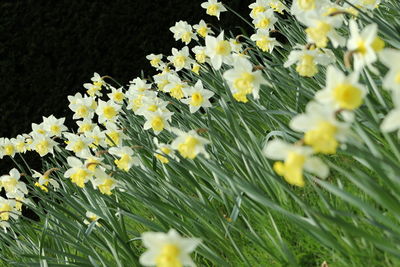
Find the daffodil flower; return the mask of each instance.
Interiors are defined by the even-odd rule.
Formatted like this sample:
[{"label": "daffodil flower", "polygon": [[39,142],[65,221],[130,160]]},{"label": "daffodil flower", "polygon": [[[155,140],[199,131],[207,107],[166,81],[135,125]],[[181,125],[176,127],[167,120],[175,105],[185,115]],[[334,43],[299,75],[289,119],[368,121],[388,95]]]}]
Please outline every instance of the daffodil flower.
[{"label": "daffodil flower", "polygon": [[89,146],[93,141],[94,140],[83,135],[78,135],[71,133],[64,133],[64,135],[67,139],[66,144],[67,142],[66,150],[68,150],[74,152],[76,156],[81,157],[79,156],[83,155],[88,152],[89,148]]},{"label": "daffodil flower", "polygon": [[400,51],[395,49],[388,48],[379,53],[379,57],[382,63],[388,67],[389,69],[383,80],[383,87],[390,90],[395,91],[400,91],[400,64],[399,66],[400,58]]},{"label": "daffodil flower", "polygon": [[234,64],[234,68],[227,71],[223,75],[229,86],[235,99],[240,102],[248,102],[247,95],[252,94],[254,99],[259,99],[259,89],[262,84],[269,84],[264,78],[260,70],[253,71],[253,66],[249,60],[243,57],[237,57]]},{"label": "daffodil flower", "polygon": [[157,138],[155,136],[153,140],[153,141],[157,148],[157,149],[154,154],[154,155],[158,160],[164,164],[165,164],[169,163],[169,159],[164,155],[166,155],[171,158],[172,158],[178,162],[179,162],[179,158],[176,155],[171,145],[160,143],[159,143]]},{"label": "daffodil flower", "polygon": [[65,119],[65,118],[56,119],[53,115],[48,116],[50,117],[43,117],[43,126],[44,130],[52,136],[54,136],[61,137],[62,133],[68,130],[66,126],[64,125]]},{"label": "daffodil flower", "polygon": [[157,136],[161,131],[163,131],[164,129],[169,130],[170,126],[169,122],[171,121],[171,118],[174,113],[167,110],[158,110],[154,112],[146,112],[143,114],[146,119],[144,126],[143,125],[144,130],[152,129]]},{"label": "daffodil flower", "polygon": [[267,52],[271,53],[275,46],[282,46],[276,40],[276,39],[269,36],[269,31],[265,29],[258,29],[257,32],[250,37],[251,40],[256,42],[257,47],[259,47],[263,52]]},{"label": "daffodil flower", "polygon": [[329,170],[322,160],[312,155],[313,152],[311,148],[302,146],[289,144],[279,139],[275,139],[267,143],[264,149],[264,154],[267,158],[280,161],[274,162],[273,168],[276,173],[281,176],[290,184],[301,187],[305,185],[303,174],[303,169],[318,176],[321,178],[325,178],[329,175]]},{"label": "daffodil flower", "polygon": [[315,153],[332,154],[336,153],[337,147],[346,141],[350,131],[349,128],[351,123],[347,122],[341,122],[336,119],[336,111],[332,107],[315,102],[309,102],[306,107],[306,113],[300,114],[296,116],[291,120],[290,125],[291,128],[297,131],[305,133],[304,138],[304,143],[312,147]]},{"label": "daffodil flower", "polygon": [[0,177],[0,188],[4,188],[6,193],[7,198],[23,198],[28,192],[26,185],[24,182],[20,181],[21,174],[19,172],[16,168],[12,168],[14,169],[11,169],[8,175],[4,175]]},{"label": "daffodil flower", "polygon": [[99,99],[98,101],[98,105],[96,111],[97,116],[98,114],[98,119],[99,123],[103,123],[107,121],[112,121],[112,122],[117,120],[119,113],[121,109],[121,105],[114,103],[114,101],[110,100],[106,102]]},{"label": "daffodil flower", "polygon": [[198,40],[197,36],[193,33],[193,30],[191,25],[189,25],[186,21],[182,21],[182,20],[178,22],[172,27],[170,27],[170,30],[174,35],[175,40],[182,40],[186,45],[190,43],[192,39],[194,40]]},{"label": "daffodil flower", "polygon": [[214,37],[209,35],[205,37],[206,49],[206,54],[210,59],[212,67],[216,70],[217,70],[221,69],[222,63],[226,63],[230,56],[231,50],[230,42],[224,39],[224,33],[223,31],[217,36],[219,37]]},{"label": "daffodil flower", "polygon": [[208,159],[209,156],[205,149],[205,145],[210,142],[206,139],[199,136],[196,131],[192,130],[186,133],[176,128],[172,128],[172,132],[176,134],[177,138],[173,141],[171,145],[173,149],[178,150],[182,157],[190,159],[194,159],[197,155],[201,153]]},{"label": "daffodil flower", "polygon": [[93,172],[88,169],[82,162],[82,161],[75,157],[69,157],[68,156],[67,161],[68,164],[71,168],[67,170],[64,174],[64,177],[69,178],[70,178],[72,182],[76,184],[78,187],[83,188],[85,187],[85,183],[87,183],[93,176]]},{"label": "daffodil flower", "polygon": [[18,214],[17,216],[18,211],[15,209],[16,203],[16,201],[15,200],[11,200],[0,197],[0,222],[2,227],[3,225],[3,228],[9,227],[9,225],[8,223],[4,223],[4,221],[7,221],[11,218],[9,217],[16,219],[18,218]]},{"label": "daffodil flower", "polygon": [[162,63],[162,61],[163,55],[161,54],[149,54],[151,55],[147,55],[146,58],[147,59],[149,60],[151,66],[155,68],[159,68],[160,67],[160,63]]},{"label": "daffodil flower", "polygon": [[256,29],[271,30],[275,28],[274,25],[275,24],[277,20],[272,9],[269,9],[264,12],[260,13],[254,18],[252,22]]},{"label": "daffodil flower", "polygon": [[143,266],[156,266],[160,267],[175,266],[187,266],[194,267],[196,266],[189,254],[193,252],[197,246],[201,243],[201,240],[197,238],[183,238],[176,230],[172,229],[167,233],[155,232],[146,232],[141,234],[143,245],[146,247],[147,251],[140,256],[139,261]]},{"label": "daffodil flower", "polygon": [[359,71],[365,66],[372,68],[372,63],[374,63],[377,59],[377,52],[381,51],[384,47],[384,42],[377,35],[377,24],[372,24],[368,25],[360,32],[356,20],[350,20],[349,24],[350,32],[350,36],[347,43],[347,47],[353,56],[354,64],[354,70]]},{"label": "daffodil flower", "polygon": [[197,111],[202,107],[205,108],[210,107],[212,106],[209,100],[214,94],[212,91],[204,89],[201,80],[198,80],[194,86],[189,88],[190,89],[186,91],[187,97],[187,98],[180,100],[184,103],[189,105],[190,112],[193,113]]},{"label": "daffodil flower", "polygon": [[206,9],[206,13],[211,16],[215,16],[219,21],[220,15],[220,13],[228,10],[223,6],[224,5],[216,0],[208,0],[207,2],[203,2],[201,5],[202,8]]},{"label": "daffodil flower", "polygon": [[367,92],[363,85],[358,83],[359,76],[359,72],[354,72],[347,76],[346,76],[339,70],[332,66],[328,66],[326,74],[326,87],[316,93],[315,98],[319,103],[330,105],[336,109],[354,110],[361,106],[364,98]]},{"label": "daffodil flower", "polygon": [[49,175],[52,170],[47,171],[46,173],[42,174],[34,170],[33,171],[32,177],[37,179],[37,181],[34,185],[42,190],[46,192],[48,192],[48,188],[49,184],[53,186],[54,190],[60,189],[58,188],[60,187],[58,183],[58,182],[53,179],[49,177]]},{"label": "daffodil flower", "polygon": [[250,17],[254,19],[255,19],[261,14],[269,10],[269,6],[268,1],[262,0],[255,0],[257,1],[249,5],[250,10],[251,8]]},{"label": "daffodil flower", "polygon": [[139,164],[139,160],[137,157],[133,156],[133,151],[130,147],[125,146],[121,147],[113,147],[108,150],[110,154],[114,155],[120,158],[114,160],[114,162],[118,168],[127,172],[128,172],[130,168],[134,165],[138,165]]},{"label": "daffodil flower", "polygon": [[176,71],[179,71],[183,69],[183,68],[190,69],[190,65],[191,61],[189,57],[189,48],[186,46],[179,50],[175,48],[172,48],[172,55],[167,57],[167,58],[173,65],[174,66]]},{"label": "daffodil flower", "polygon": [[169,93],[172,97],[179,100],[185,96],[185,91],[187,91],[189,87],[189,85],[185,82],[181,81],[181,80],[178,75],[170,74],[168,77],[168,84],[164,87],[164,91]]},{"label": "daffodil flower", "polygon": [[312,77],[318,73],[318,69],[317,65],[321,65],[326,66],[335,62],[336,58],[332,51],[328,49],[309,48],[305,46],[296,45],[289,55],[288,60],[284,63],[284,67],[287,68],[291,66],[292,64],[296,64],[296,70],[301,76],[308,77]]},{"label": "daffodil flower", "polygon": [[101,168],[96,168],[94,172],[94,179],[92,182],[93,186],[98,189],[101,193],[106,195],[110,195],[112,194],[112,190],[115,188],[117,184],[116,180],[109,175]]},{"label": "daffodil flower", "polygon": [[50,153],[54,155],[54,150],[57,146],[57,142],[54,141],[50,136],[46,135],[32,134],[32,142],[30,145],[31,149],[34,150],[42,157]]},{"label": "daffodil flower", "polygon": [[124,98],[125,100],[125,95],[122,87],[118,89],[111,86],[110,85],[111,91],[111,93],[107,94],[110,100],[114,101],[117,104],[123,104]]},{"label": "daffodil flower", "polygon": [[87,94],[92,97],[97,96],[102,96],[102,91],[101,93],[102,88],[105,84],[104,80],[103,80],[99,74],[95,72],[93,77],[91,79],[92,83],[86,83],[82,86],[87,89]]},{"label": "daffodil flower", "polygon": [[213,34],[214,33],[207,25],[204,20],[200,20],[200,22],[192,27],[196,30],[196,31],[198,35],[204,38],[209,34]]},{"label": "daffodil flower", "polygon": [[105,125],[106,128],[104,132],[106,136],[106,144],[111,147],[114,146],[121,146],[123,141],[124,140],[128,138],[126,134],[123,131],[116,123],[112,122],[107,122]]}]

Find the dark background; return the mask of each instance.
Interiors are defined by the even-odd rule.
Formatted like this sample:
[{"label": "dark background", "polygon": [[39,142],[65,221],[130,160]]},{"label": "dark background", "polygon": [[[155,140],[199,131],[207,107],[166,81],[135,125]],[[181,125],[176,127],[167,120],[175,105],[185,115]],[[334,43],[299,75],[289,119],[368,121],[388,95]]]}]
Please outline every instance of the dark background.
[{"label": "dark background", "polygon": [[[207,15],[200,5],[204,1],[182,0],[114,0],[110,1],[60,0],[28,0],[24,1],[12,0],[1,0],[0,8],[0,137],[14,137],[18,134],[31,132],[31,123],[41,123],[42,116],[71,117],[71,112],[68,108],[67,96],[83,90],[82,84],[89,81],[95,71],[103,75],[109,75],[124,84],[135,77],[140,76],[142,70],[147,75],[155,74],[145,57],[151,53],[162,53],[169,56],[172,46],[183,47],[182,42],[176,43],[169,29],[176,21],[185,20],[192,25],[197,23],[202,19],[215,26],[240,33],[236,26],[246,26],[242,20],[230,12],[221,13],[221,21]],[[224,3],[248,19],[250,0],[225,0]],[[6,158],[0,161],[0,175],[12,168],[12,162]],[[40,168],[40,163],[35,162],[33,168]],[[34,155],[28,153],[27,158],[33,160]]]}]

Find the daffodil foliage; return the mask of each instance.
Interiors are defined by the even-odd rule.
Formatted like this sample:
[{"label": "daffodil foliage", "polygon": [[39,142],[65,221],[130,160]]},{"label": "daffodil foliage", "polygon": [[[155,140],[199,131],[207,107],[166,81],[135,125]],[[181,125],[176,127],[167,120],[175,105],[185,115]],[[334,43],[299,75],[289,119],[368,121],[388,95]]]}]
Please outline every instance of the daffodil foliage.
[{"label": "daffodil foliage", "polygon": [[[32,123],[32,132],[0,140],[0,157],[23,158],[26,151],[35,151],[43,158],[44,170],[34,170],[16,160],[9,173],[0,177],[0,185],[6,194],[0,198],[1,256],[2,266],[154,266],[163,267],[200,266],[400,266],[400,64],[400,6],[397,0],[358,0],[340,1],[318,0],[258,0],[249,6],[249,16],[241,18],[254,29],[236,36],[203,20],[194,26],[180,20],[169,28],[177,42],[170,55],[154,54],[145,56],[158,73],[151,78],[137,77],[125,84],[97,73],[84,86],[86,93],[68,96],[70,116],[76,123],[74,130],[64,126],[65,118],[45,117],[41,123]],[[225,13],[239,14],[229,8],[229,1],[210,0],[201,4],[200,10],[223,21]],[[23,209],[30,209],[39,219],[34,220],[24,215]]]}]

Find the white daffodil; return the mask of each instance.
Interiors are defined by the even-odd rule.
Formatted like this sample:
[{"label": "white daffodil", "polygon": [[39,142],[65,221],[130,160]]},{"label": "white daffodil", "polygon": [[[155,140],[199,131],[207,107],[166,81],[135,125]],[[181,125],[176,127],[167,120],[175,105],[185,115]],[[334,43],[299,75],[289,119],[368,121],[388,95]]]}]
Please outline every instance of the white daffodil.
[{"label": "white daffodil", "polygon": [[148,249],[140,256],[139,261],[143,266],[187,266],[194,267],[196,266],[189,254],[193,252],[197,246],[201,243],[201,240],[197,238],[183,238],[176,230],[172,229],[167,233],[155,232],[146,232],[141,234],[143,245]]},{"label": "white daffodil", "polygon": [[145,113],[151,112],[155,112],[158,110],[165,111],[167,106],[170,103],[158,97],[147,97],[143,99],[143,103],[141,107],[136,111],[136,114],[139,115],[144,116]]},{"label": "white daffodil", "polygon": [[256,42],[257,47],[259,47],[262,51],[271,53],[275,46],[282,46],[276,40],[276,39],[269,36],[269,31],[264,29],[258,29],[256,33],[251,36],[250,39]]},{"label": "white daffodil", "polygon": [[329,49],[319,49],[309,48],[305,46],[294,46],[295,49],[291,51],[288,57],[288,60],[284,63],[284,67],[287,68],[296,63],[296,71],[302,76],[308,77],[312,77],[318,73],[318,69],[317,65],[321,65],[326,66],[335,62],[336,58],[332,51]]},{"label": "white daffodil", "polygon": [[28,190],[25,183],[21,181],[20,180],[21,175],[17,169],[13,168],[14,169],[11,169],[8,175],[4,175],[0,177],[0,188],[4,188],[6,193],[7,198],[23,198],[27,193],[28,195]]},{"label": "white daffodil", "polygon": [[133,156],[134,152],[133,151],[130,147],[124,146],[122,147],[113,147],[108,150],[110,154],[117,156],[119,159],[114,160],[114,162],[118,168],[127,172],[128,172],[130,168],[134,165],[139,165],[139,160],[137,157]]},{"label": "white daffodil", "polygon": [[54,140],[47,135],[43,135],[33,134],[32,137],[32,142],[30,145],[31,149],[34,150],[42,157],[50,153],[54,155],[54,149],[56,148],[57,144]]},{"label": "white daffodil", "polygon": [[253,66],[251,62],[247,59],[243,57],[237,57],[234,64],[234,68],[227,71],[222,75],[227,82],[232,92],[233,97],[240,102],[248,102],[247,95],[252,94],[255,100],[259,98],[259,89],[262,84],[268,84],[268,82],[264,79],[261,70],[253,71]]},{"label": "white daffodil", "polygon": [[33,171],[32,177],[38,179],[37,182],[35,182],[34,186],[38,187],[42,190],[46,192],[48,192],[48,185],[51,184],[55,190],[59,189],[60,186],[59,186],[58,182],[51,178],[49,178],[49,176],[54,169],[51,169],[42,174],[34,170]]},{"label": "white daffodil", "polygon": [[268,9],[267,11],[260,13],[254,18],[252,22],[256,29],[271,30],[275,28],[274,25],[276,23],[277,19],[274,14],[274,12],[272,9]]},{"label": "white daffodil", "polygon": [[160,63],[162,63],[162,61],[163,55],[161,54],[151,54],[146,56],[146,59],[149,60],[151,66],[155,68],[159,68],[160,67]]},{"label": "white daffodil", "polygon": [[377,35],[377,25],[373,24],[367,25],[360,33],[356,21],[350,20],[349,24],[350,30],[350,36],[347,43],[347,47],[353,56],[354,65],[354,69],[357,71],[361,70],[364,66],[371,67],[371,64],[375,62],[377,59],[376,51],[377,52],[381,51],[384,47],[384,42]]},{"label": "white daffodil", "polygon": [[392,93],[392,97],[394,105],[394,107],[386,116],[383,121],[381,125],[381,130],[384,132],[391,132],[400,129],[400,91],[393,91]]},{"label": "white daffodil", "polygon": [[305,185],[303,174],[303,169],[322,178],[326,178],[329,173],[329,169],[320,158],[311,155],[313,152],[311,148],[297,145],[290,144],[278,139],[276,139],[267,143],[264,149],[264,155],[268,158],[274,160],[281,160],[274,163],[273,168],[276,173],[281,176],[290,184],[301,187]]},{"label": "white daffodil", "polygon": [[198,35],[204,38],[209,34],[213,34],[214,32],[210,29],[212,28],[208,27],[204,20],[200,20],[200,22],[192,27],[196,30],[196,31]]},{"label": "white daffodil", "polygon": [[106,141],[107,145],[111,147],[114,146],[121,146],[123,141],[124,140],[128,138],[126,134],[124,134],[123,130],[116,124],[112,122],[107,122],[105,125],[106,129],[104,132],[106,136]]},{"label": "white daffodil", "polygon": [[200,74],[200,71],[201,67],[198,63],[194,62],[192,62],[192,66],[191,71],[198,75]]},{"label": "white daffodil", "polygon": [[130,84],[127,93],[127,95],[140,94],[144,93],[151,89],[151,83],[149,83],[145,80],[142,79],[138,77],[129,82]]},{"label": "white daffodil", "polygon": [[81,93],[76,93],[76,94],[72,96],[72,95],[67,96],[67,98],[70,104],[76,104],[76,103],[84,98]]},{"label": "white daffodil", "polygon": [[46,132],[50,134],[50,136],[54,136],[61,137],[62,133],[68,130],[66,126],[64,125],[65,119],[66,118],[62,118],[58,119],[52,115],[48,117],[43,117],[43,127]]},{"label": "white daffodil", "polygon": [[74,112],[73,119],[89,119],[93,118],[95,109],[97,104],[94,98],[85,96],[86,97],[78,98],[70,98],[70,101],[69,108]]},{"label": "white daffodil", "polygon": [[297,131],[306,133],[305,134],[303,139],[305,144],[311,146],[315,153],[334,154],[336,151],[339,144],[345,142],[349,133],[350,122],[341,122],[336,119],[335,111],[329,106],[314,102],[309,102],[306,107],[306,113],[300,114],[296,116],[291,120],[290,125],[291,128]]},{"label": "white daffodil", "polygon": [[14,200],[9,200],[2,197],[0,197],[0,223],[3,228],[8,227],[9,227],[9,224],[5,222],[7,221],[11,218],[16,219],[18,218],[18,213],[19,213],[16,208],[16,201]]},{"label": "white daffodil", "polygon": [[274,11],[278,13],[283,14],[283,11],[288,9],[287,8],[280,0],[267,0],[267,1],[269,5]]},{"label": "white daffodil", "polygon": [[64,133],[64,135],[67,139],[66,143],[67,145],[65,149],[74,152],[76,156],[80,157],[81,156],[88,153],[89,151],[89,145],[91,145],[94,140],[83,135],[78,135],[71,133]]},{"label": "white daffodil", "polygon": [[6,138],[1,138],[0,141],[0,149],[2,152],[3,156],[7,156],[14,157],[16,152],[17,152],[14,143],[15,142],[13,138],[12,139]]},{"label": "white daffodil", "polygon": [[122,87],[118,89],[115,88],[110,86],[111,90],[111,93],[107,94],[110,100],[114,101],[117,104],[123,104],[124,98],[125,100],[125,95]]},{"label": "white daffodil", "polygon": [[231,38],[230,37],[229,42],[231,46],[231,52],[234,54],[231,56],[235,56],[235,54],[242,54],[243,50],[243,46],[241,42],[236,39]]},{"label": "white daffodil", "polygon": [[178,75],[172,74],[171,73],[168,77],[168,79],[169,83],[164,87],[164,91],[167,92],[173,97],[178,100],[184,97],[185,95],[185,91],[187,91],[189,86],[188,85],[186,82],[181,81],[181,80]]},{"label": "white daffodil", "polygon": [[76,184],[78,187],[83,188],[85,187],[85,183],[87,183],[93,176],[93,172],[88,169],[82,161],[75,157],[68,157],[67,160],[68,165],[72,168],[68,169],[64,174],[64,177],[69,178],[70,178],[72,182]]},{"label": "white daffodil", "polygon": [[98,189],[101,193],[107,195],[111,195],[112,193],[111,191],[116,187],[117,183],[115,179],[113,178],[102,169],[100,168],[96,168],[94,172],[94,179],[92,182],[93,186]]},{"label": "white daffodil", "polygon": [[171,74],[168,72],[161,72],[163,73],[159,73],[153,76],[154,82],[157,86],[157,89],[162,92],[164,91],[164,87],[169,83],[168,76]]},{"label": "white daffodil", "polygon": [[152,129],[157,136],[161,131],[170,129],[170,125],[169,123],[171,120],[171,118],[174,113],[167,110],[157,110],[154,112],[146,112],[143,114],[146,119],[146,121],[144,125],[143,126],[144,130]]},{"label": "white daffodil", "polygon": [[220,15],[220,13],[228,10],[223,6],[224,5],[216,0],[208,0],[207,2],[203,2],[201,5],[202,8],[206,9],[206,13],[211,16],[216,16],[219,21]]},{"label": "white daffodil", "polygon": [[363,85],[358,83],[359,76],[359,72],[354,72],[347,76],[346,76],[340,71],[331,65],[327,67],[326,83],[326,87],[316,93],[315,98],[319,103],[331,105],[333,108],[338,109],[353,110],[357,108],[363,104],[363,99],[367,92]]},{"label": "white daffodil", "polygon": [[388,67],[389,69],[383,80],[383,87],[390,90],[396,91],[400,91],[400,63],[399,65],[400,59],[400,51],[395,49],[388,48],[379,53],[379,57],[382,63]]},{"label": "white daffodil", "polygon": [[164,164],[170,163],[169,162],[169,158],[166,157],[165,155],[166,155],[171,158],[179,162],[179,158],[176,155],[171,145],[166,144],[162,143],[159,143],[157,138],[155,136],[153,140],[153,141],[157,148],[157,149],[154,154],[154,155],[158,160]]},{"label": "white daffodil", "polygon": [[194,86],[189,88],[186,93],[187,94],[187,98],[180,100],[184,103],[189,105],[190,112],[193,113],[197,111],[202,107],[205,108],[210,107],[212,106],[209,100],[214,94],[212,91],[204,89],[203,85],[201,80],[198,80]]},{"label": "white daffodil", "polygon": [[49,133],[44,129],[44,125],[43,122],[39,124],[33,123],[31,124],[32,132],[29,134],[34,135],[34,134],[37,135],[49,135]]},{"label": "white daffodil", "polygon": [[101,226],[101,224],[97,222],[97,221],[102,218],[101,217],[94,213],[90,211],[87,211],[85,214],[86,218],[88,218],[83,221],[83,222],[88,225],[89,224],[93,222],[95,222],[96,227],[97,226]]},{"label": "white daffodil", "polygon": [[200,46],[196,46],[192,48],[193,53],[195,53],[195,58],[197,62],[201,64],[206,62],[207,57],[206,52],[206,47]]},{"label": "white daffodil", "polygon": [[[107,145],[106,139],[107,139],[105,132],[101,130],[99,126],[96,125],[91,131],[88,131],[83,134],[85,137],[91,140],[91,142],[88,146],[94,150],[95,150],[102,147],[106,147]],[[88,152],[88,150],[84,151],[87,152]],[[86,153],[82,153],[81,155],[84,154]]]},{"label": "white daffodil", "polygon": [[87,90],[88,95],[92,97],[97,96],[102,96],[101,90],[105,83],[104,81],[99,74],[95,72],[93,77],[91,79],[92,83],[86,83],[83,85]]},{"label": "white daffodil", "polygon": [[296,17],[297,20],[306,25],[306,21],[309,15],[318,14],[321,7],[326,6],[330,4],[330,1],[326,0],[293,0],[293,2],[290,11],[292,15]]},{"label": "white daffodil", "polygon": [[119,113],[121,109],[121,105],[114,103],[114,101],[110,100],[106,102],[99,99],[98,101],[98,105],[96,109],[96,114],[98,115],[98,119],[99,123],[103,123],[107,121],[111,121],[113,122],[117,120],[118,118]]},{"label": "white daffodil", "polygon": [[186,46],[179,50],[175,48],[172,48],[172,56],[168,56],[167,59],[172,63],[175,68],[176,71],[179,71],[183,69],[183,68],[190,69],[190,65],[191,61],[189,57],[189,48]]},{"label": "white daffodil", "polygon": [[341,27],[344,19],[343,15],[339,13],[335,14],[334,12],[338,10],[338,6],[330,2],[325,5],[320,7],[320,9],[316,12],[311,12],[303,19],[303,23],[308,27],[305,31],[306,31],[307,37],[308,42],[313,43],[320,48],[326,48],[329,39],[335,48],[339,46],[345,46],[345,38],[341,36],[337,33],[336,29]]},{"label": "white daffodil", "polygon": [[89,171],[94,172],[100,166],[108,169],[112,168],[108,165],[105,165],[103,162],[104,158],[92,155],[91,153],[88,153],[84,155],[80,158],[85,159],[84,164],[84,165]]},{"label": "white daffodil", "polygon": [[27,150],[28,149],[26,141],[26,137],[23,135],[16,135],[18,136],[14,139],[13,144],[15,148],[18,153],[25,153]]},{"label": "white daffodil", "polygon": [[183,20],[180,21],[175,23],[176,24],[172,27],[170,27],[170,31],[174,34],[175,41],[182,40],[186,45],[190,43],[192,39],[194,40],[198,40],[197,36],[193,32],[192,26],[185,21],[181,21]]},{"label": "white daffodil", "polygon": [[249,5],[250,10],[251,8],[250,17],[254,19],[255,19],[261,14],[269,10],[269,6],[268,1],[264,0],[255,0],[257,1]]},{"label": "white daffodil", "polygon": [[126,95],[128,99],[128,103],[127,108],[133,111],[137,116],[137,111],[141,108],[148,98],[152,99],[156,97],[157,97],[157,92],[148,90],[141,93],[140,93],[133,91],[128,91],[126,94]]},{"label": "white daffodil", "polygon": [[199,136],[196,131],[192,130],[186,133],[176,128],[172,128],[172,132],[176,134],[177,138],[173,141],[171,145],[173,149],[178,150],[182,157],[190,159],[194,159],[201,152],[207,159],[209,156],[205,149],[205,145],[210,142],[206,139]]},{"label": "white daffodil", "polygon": [[78,133],[84,133],[92,131],[93,129],[96,125],[91,119],[87,119],[87,118],[85,119],[76,121],[76,123],[78,127]]},{"label": "white daffodil", "polygon": [[217,37],[209,36],[211,35],[206,36],[205,40],[206,48],[206,54],[210,59],[212,67],[216,70],[217,70],[221,69],[222,63],[227,63],[230,57],[231,49],[231,47],[229,41],[225,40],[224,39],[224,32],[222,31]]}]

